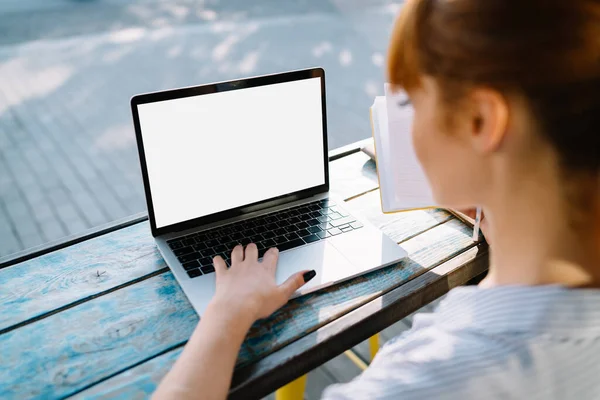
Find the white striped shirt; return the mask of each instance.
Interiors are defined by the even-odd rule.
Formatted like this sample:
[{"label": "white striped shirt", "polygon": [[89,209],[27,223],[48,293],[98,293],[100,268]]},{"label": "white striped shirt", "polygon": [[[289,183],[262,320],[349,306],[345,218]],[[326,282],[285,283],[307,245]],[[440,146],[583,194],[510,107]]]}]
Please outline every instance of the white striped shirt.
[{"label": "white striped shirt", "polygon": [[325,390],[323,398],[329,400],[354,399],[575,399],[600,399],[600,289],[571,289],[554,286],[509,286],[485,289],[474,287],[461,287],[452,290],[433,313],[416,315],[411,329],[390,341],[382,348],[369,368],[361,375],[349,383],[333,385]]}]

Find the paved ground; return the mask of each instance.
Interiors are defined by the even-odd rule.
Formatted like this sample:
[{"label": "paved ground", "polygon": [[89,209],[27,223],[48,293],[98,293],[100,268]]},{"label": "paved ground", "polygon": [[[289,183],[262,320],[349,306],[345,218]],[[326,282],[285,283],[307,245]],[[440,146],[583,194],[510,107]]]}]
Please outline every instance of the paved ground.
[{"label": "paved ground", "polygon": [[129,97],[136,93],[319,65],[325,67],[327,79],[330,149],[369,136],[368,109],[375,95],[382,91],[384,55],[390,28],[399,4],[384,0],[220,0],[1,0],[0,5],[0,183],[0,257],[100,225],[145,209],[133,131],[128,106]]}]

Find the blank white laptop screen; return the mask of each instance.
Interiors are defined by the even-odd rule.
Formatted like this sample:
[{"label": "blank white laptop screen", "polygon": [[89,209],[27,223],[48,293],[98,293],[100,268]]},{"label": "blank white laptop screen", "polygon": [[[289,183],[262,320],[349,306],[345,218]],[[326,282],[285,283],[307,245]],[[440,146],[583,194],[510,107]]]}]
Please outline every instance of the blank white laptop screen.
[{"label": "blank white laptop screen", "polygon": [[321,82],[319,77],[295,81],[137,105],[156,224],[159,228],[320,185],[325,183],[321,89]]}]

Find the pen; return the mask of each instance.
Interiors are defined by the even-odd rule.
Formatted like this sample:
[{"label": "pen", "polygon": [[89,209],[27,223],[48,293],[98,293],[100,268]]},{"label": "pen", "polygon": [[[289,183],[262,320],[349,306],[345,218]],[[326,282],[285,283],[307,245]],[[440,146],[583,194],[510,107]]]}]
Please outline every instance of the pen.
[{"label": "pen", "polygon": [[473,229],[473,241],[478,241],[479,239],[479,234],[481,218],[482,211],[481,207],[477,207],[476,211],[476,215],[475,222]]}]

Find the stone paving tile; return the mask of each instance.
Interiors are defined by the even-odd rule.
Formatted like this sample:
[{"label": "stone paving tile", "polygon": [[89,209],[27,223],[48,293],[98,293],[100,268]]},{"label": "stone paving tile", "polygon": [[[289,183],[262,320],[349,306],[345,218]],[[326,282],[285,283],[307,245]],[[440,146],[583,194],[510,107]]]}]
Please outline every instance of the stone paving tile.
[{"label": "stone paving tile", "polygon": [[[204,1],[114,0],[60,8],[40,0],[11,1],[0,5],[0,31],[9,32],[0,41],[0,256],[76,233],[146,209],[129,106],[129,97],[138,93],[320,65],[326,69],[329,147],[334,148],[369,136],[368,110],[374,96],[382,92],[384,54],[391,25],[399,3],[382,0],[306,0],[284,3],[273,0],[249,2],[242,0]],[[36,2],[45,12],[24,12],[29,8],[34,11]],[[89,10],[97,11],[91,19]]]}]

